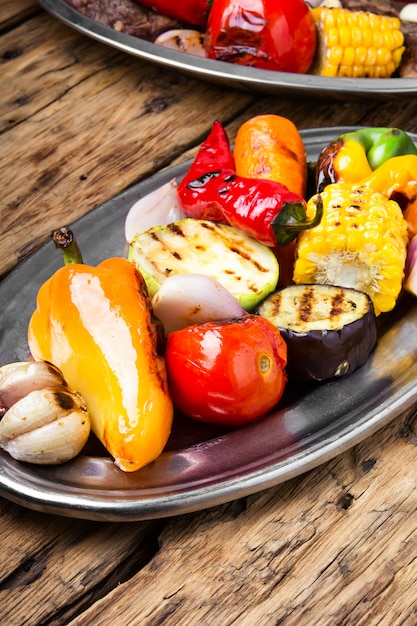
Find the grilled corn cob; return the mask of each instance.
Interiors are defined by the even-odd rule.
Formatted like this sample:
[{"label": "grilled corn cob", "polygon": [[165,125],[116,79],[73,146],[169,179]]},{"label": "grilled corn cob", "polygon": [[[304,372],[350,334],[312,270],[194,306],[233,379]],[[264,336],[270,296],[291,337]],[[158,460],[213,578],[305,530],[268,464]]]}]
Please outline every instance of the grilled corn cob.
[{"label": "grilled corn cob", "polygon": [[311,72],[318,75],[334,77],[357,77],[387,78],[391,76],[399,66],[404,50],[404,36],[400,29],[400,20],[395,17],[374,14],[367,12],[320,6],[312,10],[318,33],[318,39],[319,43],[316,57]]},{"label": "grilled corn cob", "polygon": [[321,284],[330,284],[353,288],[367,293],[372,300],[376,314],[389,311],[394,307],[402,286],[407,246],[407,224],[397,203],[370,189],[359,185],[353,186],[347,183],[329,184],[322,193],[312,197],[308,202],[307,209],[308,214],[315,212],[316,203],[323,202],[323,216],[320,224],[313,229],[304,231],[299,235],[293,279],[295,283]]}]

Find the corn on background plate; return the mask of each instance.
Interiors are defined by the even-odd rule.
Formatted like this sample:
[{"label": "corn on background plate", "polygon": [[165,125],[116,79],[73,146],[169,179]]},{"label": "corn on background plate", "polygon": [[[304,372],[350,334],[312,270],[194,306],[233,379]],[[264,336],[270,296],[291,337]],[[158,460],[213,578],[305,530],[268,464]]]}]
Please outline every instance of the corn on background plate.
[{"label": "corn on background plate", "polygon": [[285,73],[246,67],[199,57],[166,48],[114,30],[84,16],[71,7],[63,0],[39,0],[39,4],[53,16],[82,33],[105,44],[149,62],[155,63],[201,79],[237,88],[271,94],[285,95],[342,98],[347,94],[359,98],[364,97],[387,98],[410,96],[417,94],[417,78],[390,78],[386,79],[358,78],[332,78],[308,75]]},{"label": "corn on background plate", "polygon": [[[371,435],[417,401],[417,299],[407,296],[394,312],[381,320],[380,337],[376,350],[365,365],[350,376],[318,386],[305,384],[302,394],[289,386],[279,409],[257,422],[233,431],[224,431],[188,420],[178,419],[166,450],[155,462],[135,473],[125,474],[117,469],[101,449],[89,445],[83,455],[61,466],[38,466],[19,463],[0,450],[0,493],[10,500],[36,510],[79,518],[106,521],[130,521],[159,518],[200,510],[242,497],[283,482],[330,459]],[[38,288],[61,264],[61,257],[51,241],[18,265],[0,285],[0,365],[28,358],[26,335],[28,320],[35,305]],[[176,177],[181,178],[189,167],[189,161],[144,181],[98,207],[72,225],[84,255],[84,263],[95,264],[110,256],[127,254],[127,247],[124,238],[124,223],[127,212],[136,200]],[[353,128],[334,127],[301,131],[310,161],[317,159],[320,150],[336,136]],[[416,143],[417,135],[410,135]]]}]

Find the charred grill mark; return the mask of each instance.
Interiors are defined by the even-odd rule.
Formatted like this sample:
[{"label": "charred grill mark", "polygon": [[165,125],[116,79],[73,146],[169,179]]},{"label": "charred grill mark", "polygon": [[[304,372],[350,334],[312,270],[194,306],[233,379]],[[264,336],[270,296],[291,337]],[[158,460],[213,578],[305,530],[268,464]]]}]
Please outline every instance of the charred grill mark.
[{"label": "charred grill mark", "polygon": [[273,306],[272,307],[272,315],[276,316],[277,315],[280,313],[282,304],[282,300],[281,295],[277,295],[277,296],[272,302]]},{"label": "charred grill mark", "polygon": [[308,322],[312,314],[313,307],[314,301],[314,294],[312,289],[306,289],[302,294],[299,305],[299,314],[298,316],[300,320],[304,322]]},{"label": "charred grill mark", "polygon": [[171,231],[174,234],[185,238],[186,236],[184,232],[178,224],[179,223],[171,223],[167,225],[167,229]]},{"label": "charred grill mark", "polygon": [[343,314],[344,310],[345,310],[344,305],[345,300],[343,291],[339,291],[341,292],[337,292],[331,300],[331,306],[329,314],[330,319],[337,317]]},{"label": "charred grill mark", "polygon": [[297,154],[286,146],[285,144],[281,144],[280,146],[280,150],[287,159],[292,161],[299,162],[299,158]]},{"label": "charred grill mark", "polygon": [[182,258],[182,257],[177,251],[173,251],[172,253],[171,251],[172,257],[173,255],[176,259],[181,260]]}]

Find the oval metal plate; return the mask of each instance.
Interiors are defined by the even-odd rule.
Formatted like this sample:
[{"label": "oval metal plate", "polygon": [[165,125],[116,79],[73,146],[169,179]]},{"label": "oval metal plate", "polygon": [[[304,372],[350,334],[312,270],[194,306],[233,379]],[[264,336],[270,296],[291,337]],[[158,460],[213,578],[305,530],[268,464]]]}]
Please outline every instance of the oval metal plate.
[{"label": "oval metal plate", "polygon": [[[248,495],[288,480],[332,458],[375,432],[417,401],[417,300],[405,294],[393,313],[379,318],[379,340],[376,350],[365,365],[350,376],[323,384],[289,386],[279,408],[257,422],[233,431],[223,431],[188,420],[178,419],[166,450],[157,460],[138,472],[126,474],[116,468],[102,449],[88,445],[84,454],[65,465],[44,467],[19,463],[4,452],[0,452],[0,494],[15,502],[40,511],[93,520],[114,521],[150,519],[196,511]],[[45,245],[16,267],[0,285],[0,365],[29,357],[26,335],[29,318],[34,309],[38,288],[61,265],[61,258],[51,242]],[[189,162],[163,172],[136,185],[92,211],[72,225],[87,263],[96,264],[110,256],[127,254],[127,247],[124,238],[124,223],[127,212],[135,201],[175,177],[180,178],[188,168]],[[346,128],[328,128],[302,131],[309,159],[314,161],[323,147]]]}]

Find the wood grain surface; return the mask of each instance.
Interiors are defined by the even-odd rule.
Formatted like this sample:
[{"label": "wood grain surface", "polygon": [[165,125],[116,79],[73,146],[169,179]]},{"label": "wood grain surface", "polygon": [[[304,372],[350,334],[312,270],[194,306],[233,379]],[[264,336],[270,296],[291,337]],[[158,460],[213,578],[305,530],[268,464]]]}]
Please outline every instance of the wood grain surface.
[{"label": "wood grain surface", "polygon": [[[417,623],[417,452],[415,406],[372,437],[316,469],[267,491],[198,513],[149,522],[99,523],[42,514],[0,498],[1,555],[0,560],[0,623],[10,626],[30,625],[165,626],[278,626],[411,626]],[[16,264],[48,239],[51,229],[69,223],[131,185],[194,154],[216,118],[222,120],[232,140],[240,124],[255,114],[269,112],[290,117],[300,129],[342,125],[396,126],[417,133],[417,102],[413,97],[405,100],[294,99],[265,96],[199,81],[115,51],[63,25],[30,0],[4,1],[0,8],[1,84],[0,107],[1,148],[0,155],[0,275],[5,276]]]}]

